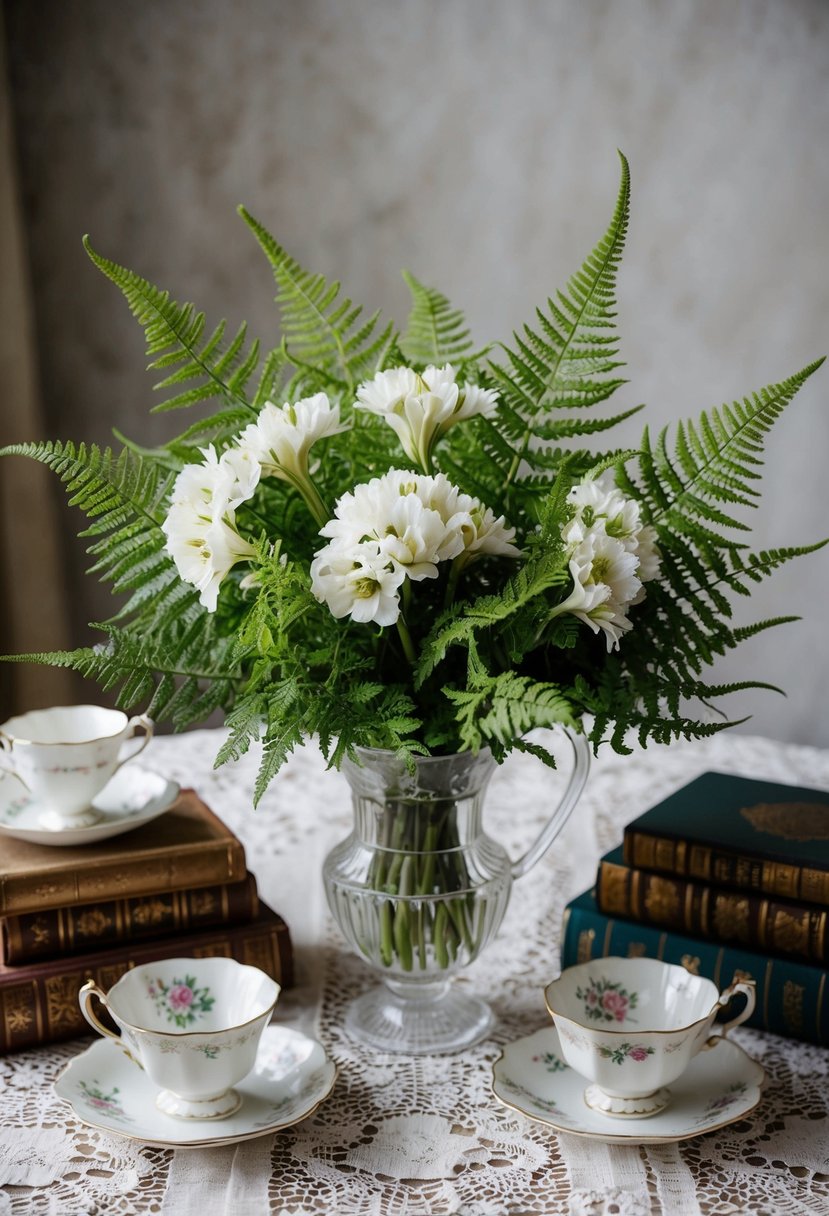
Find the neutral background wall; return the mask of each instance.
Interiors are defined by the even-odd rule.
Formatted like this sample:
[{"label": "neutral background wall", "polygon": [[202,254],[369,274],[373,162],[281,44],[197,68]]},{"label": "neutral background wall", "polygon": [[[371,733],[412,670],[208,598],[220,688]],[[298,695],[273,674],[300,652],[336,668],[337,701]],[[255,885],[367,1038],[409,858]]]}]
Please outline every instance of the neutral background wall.
[{"label": "neutral background wall", "polygon": [[[702,2],[486,0],[152,0],[114,4],[109,0],[5,0],[8,51],[47,421],[51,435],[105,441],[113,425],[149,444],[171,434],[182,419],[146,415],[151,401],[141,334],[117,293],[86,261],[79,238],[89,231],[97,248],[206,310],[209,318],[248,319],[265,340],[275,338],[270,275],[233,208],[243,200],[306,265],[342,279],[353,296],[403,319],[408,298],[398,270],[405,265],[465,308],[477,340],[507,336],[580,262],[608,222],[617,186],[617,146],[627,152],[633,171],[633,218],[620,287],[620,321],[630,381],[617,405],[646,401],[654,427],[780,379],[828,350],[827,206],[829,202],[829,6],[819,0]],[[720,669],[731,678],[757,676],[786,685],[790,699],[748,697],[732,708],[755,714],[747,730],[829,746],[825,631],[829,560],[826,552],[784,569],[741,609],[741,620],[794,612],[805,621],[752,642]],[[823,370],[805,389],[771,436],[764,504],[754,517],[757,545],[812,541],[829,532],[823,477],[829,455],[829,371]],[[108,611],[83,573],[83,556],[64,510],[75,639],[86,641],[85,622]],[[619,440],[638,439],[640,419]]]}]

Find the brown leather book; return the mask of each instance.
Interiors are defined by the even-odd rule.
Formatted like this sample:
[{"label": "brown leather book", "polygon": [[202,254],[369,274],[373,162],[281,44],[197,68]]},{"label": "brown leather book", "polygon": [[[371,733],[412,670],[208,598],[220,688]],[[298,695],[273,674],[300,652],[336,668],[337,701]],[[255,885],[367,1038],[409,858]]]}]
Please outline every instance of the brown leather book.
[{"label": "brown leather book", "polygon": [[166,958],[224,956],[258,967],[287,988],[293,980],[292,949],[288,928],[283,919],[261,902],[259,916],[244,926],[201,931],[79,956],[15,967],[0,965],[0,1054],[75,1037],[90,1029],[81,1014],[78,1001],[79,988],[91,977],[106,991],[131,967]]},{"label": "brown leather book", "polygon": [[93,950],[100,950],[119,942],[129,942],[220,925],[235,925],[250,921],[258,912],[258,898],[255,877],[249,874],[242,882],[75,905],[7,917],[0,922],[3,962],[11,966]]},{"label": "brown leather book", "polygon": [[242,880],[246,875],[244,851],[240,841],[191,789],[184,789],[173,807],[150,823],[110,840],[84,846],[52,848],[12,838],[3,839],[0,857],[0,915],[23,915],[55,908],[231,883]]},{"label": "brown leather book", "polygon": [[624,864],[622,850],[617,848],[600,860],[597,877],[597,901],[599,909],[605,916],[617,916],[710,941],[743,946],[776,956],[796,958],[825,965],[829,964],[829,911],[825,908],[720,888],[712,883],[698,882],[651,872]]}]

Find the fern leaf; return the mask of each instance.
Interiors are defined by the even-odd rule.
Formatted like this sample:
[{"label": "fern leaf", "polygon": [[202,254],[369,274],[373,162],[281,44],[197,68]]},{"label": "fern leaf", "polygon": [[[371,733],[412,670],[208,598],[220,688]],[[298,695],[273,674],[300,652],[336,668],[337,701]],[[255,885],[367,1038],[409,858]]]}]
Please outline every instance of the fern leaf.
[{"label": "fern leaf", "polygon": [[[585,409],[605,401],[624,381],[613,374],[622,364],[615,358],[615,284],[628,224],[630,189],[628,162],[620,153],[622,172],[617,201],[609,227],[577,273],[571,277],[565,290],[548,300],[546,309],[537,309],[537,328],[526,325],[521,334],[514,334],[515,347],[504,346],[507,365],[492,364],[492,370],[506,403],[524,420],[525,428],[516,462],[508,470],[508,481],[514,480],[521,460],[531,448],[536,421],[552,409]],[[570,433],[581,433],[574,422]]]},{"label": "fern leaf", "polygon": [[305,365],[336,376],[342,385],[352,393],[360,381],[372,375],[381,367],[396,336],[393,324],[379,327],[379,312],[361,321],[363,309],[341,295],[339,282],[329,283],[324,276],[305,271],[278,243],[265,227],[241,206],[238,212],[254,235],[270,263],[278,288],[277,301],[281,309],[285,343],[290,357]]},{"label": "fern leaf", "polygon": [[225,321],[221,322],[205,340],[205,317],[190,303],[179,304],[170,298],[169,292],[160,290],[136,273],[93,251],[88,237],[84,237],[84,247],[91,260],[123,293],[133,314],[145,329],[149,367],[156,370],[176,368],[154,386],[159,390],[174,389],[178,390],[154,407],[154,412],[188,407],[199,402],[216,399],[239,406],[253,413],[245,395],[246,386],[258,362],[258,341],[247,344],[246,324],[242,324],[232,340],[225,342]]},{"label": "fern leaf", "polygon": [[461,739],[465,747],[477,752],[484,744],[493,745],[500,751],[511,747],[515,739],[535,727],[549,727],[559,724],[575,727],[575,719],[572,706],[561,688],[555,684],[538,682],[510,671],[492,677],[476,680],[474,688],[467,690],[444,689],[445,694],[456,707]]},{"label": "fern leaf", "polygon": [[412,296],[412,305],[405,334],[401,340],[401,349],[407,360],[422,366],[430,365],[439,366],[447,362],[456,364],[480,357],[482,351],[473,356],[470,332],[462,312],[452,307],[447,298],[435,289],[424,286],[410,272],[404,271],[403,275]]},{"label": "fern leaf", "polygon": [[636,475],[620,474],[620,486],[645,502],[650,522],[662,536],[688,529],[688,520],[706,529],[710,543],[722,544],[717,531],[707,527],[712,524],[722,528],[747,528],[722,507],[755,505],[757,491],[752,483],[759,478],[764,438],[803,384],[825,362],[822,357],[787,379],[764,388],[734,403],[702,412],[698,424],[680,424],[677,429],[675,457],[669,456],[665,430],[653,447],[645,430]]}]

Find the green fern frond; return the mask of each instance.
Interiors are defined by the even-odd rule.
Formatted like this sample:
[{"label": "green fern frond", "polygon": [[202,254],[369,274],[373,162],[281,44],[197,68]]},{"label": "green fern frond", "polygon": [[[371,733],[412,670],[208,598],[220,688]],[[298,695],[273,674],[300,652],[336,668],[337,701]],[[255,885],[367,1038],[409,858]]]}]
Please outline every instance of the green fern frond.
[{"label": "green fern frond", "polygon": [[528,677],[509,671],[495,676],[476,679],[472,688],[467,690],[444,689],[445,694],[455,706],[461,740],[466,748],[476,751],[486,744],[501,754],[510,748],[516,739],[534,727],[549,727],[560,724],[575,727],[576,721],[572,706],[563,690],[555,684],[534,681]]},{"label": "green fern frond", "polygon": [[324,276],[306,271],[278,243],[262,224],[243,207],[238,208],[239,213],[254,235],[270,263],[278,288],[277,301],[281,308],[284,338],[289,357],[336,378],[352,393],[360,381],[369,377],[382,368],[396,337],[394,325],[379,326],[379,311],[364,320],[362,308],[340,294],[340,283],[328,283]]},{"label": "green fern frond", "polygon": [[[230,645],[224,640],[217,638],[207,625],[210,636],[184,631],[187,642],[171,645],[169,630],[159,646],[158,638],[102,625],[108,635],[107,644],[68,651],[44,652],[12,656],[14,660],[70,669],[97,682],[105,691],[117,690],[116,703],[125,710],[145,704],[157,720],[171,720],[178,730],[199,721],[232,699],[238,680],[238,673],[230,661]],[[2,661],[9,661],[9,656],[2,656]]]},{"label": "green fern frond", "polygon": [[505,401],[526,423],[519,453],[519,460],[507,473],[511,482],[518,471],[518,464],[531,447],[536,421],[553,409],[588,409],[606,400],[625,381],[612,374],[622,365],[615,357],[617,353],[615,330],[615,284],[628,225],[630,190],[629,167],[621,152],[621,181],[613,216],[606,232],[575,275],[569,280],[566,289],[547,301],[547,309],[537,309],[537,328],[526,326],[521,334],[515,334],[515,348],[504,346],[508,365],[492,364],[492,370]]},{"label": "green fern frond", "polygon": [[150,369],[168,371],[167,375],[154,386],[157,391],[176,390],[154,408],[154,412],[176,409],[215,399],[253,411],[248,403],[245,390],[259,362],[259,340],[248,342],[246,323],[242,324],[231,339],[226,338],[226,322],[222,321],[209,335],[205,336],[205,316],[190,303],[179,304],[170,298],[169,292],[160,290],[136,273],[100,255],[92,249],[89,239],[86,235],[83,242],[90,259],[123,293],[133,314],[145,330]]},{"label": "green fern frond", "polygon": [[403,276],[411,293],[412,305],[405,333],[400,342],[402,352],[408,361],[423,366],[431,365],[440,366],[447,362],[457,364],[481,358],[486,352],[480,351],[473,354],[470,332],[463,313],[452,307],[447,298],[435,289],[424,286],[409,271],[403,271]]},{"label": "green fern frond", "polygon": [[733,632],[736,643],[747,640],[771,628],[775,628],[781,625],[797,622],[803,618],[798,616],[791,615],[766,619],[752,624],[735,628]]},{"label": "green fern frond", "polygon": [[734,403],[702,412],[697,423],[678,424],[674,455],[669,454],[665,429],[654,446],[645,430],[636,475],[620,474],[620,487],[643,500],[650,522],[662,536],[697,529],[713,546],[723,545],[718,528],[747,528],[725,508],[755,505],[757,490],[753,483],[759,479],[765,436],[804,383],[825,362],[822,357],[787,379],[764,388]]},{"label": "green fern frond", "polygon": [[547,590],[564,585],[570,579],[566,561],[558,549],[553,549],[529,561],[508,580],[498,594],[478,597],[474,602],[457,605],[440,616],[424,640],[414,672],[415,688],[420,688],[446,655],[450,647],[468,643],[481,630],[500,624],[527,607],[533,612],[535,627],[539,625],[538,615],[544,616],[547,612],[544,603],[533,603]]},{"label": "green fern frond", "polygon": [[12,445],[0,450],[0,455],[22,455],[38,461],[56,473],[67,488],[70,505],[78,507],[93,523],[80,535],[97,538],[87,549],[96,559],[93,569],[102,580],[111,582],[114,592],[132,591],[133,595],[122,612],[132,612],[150,593],[157,594],[168,587],[181,586],[173,564],[164,551],[165,537],[160,526],[166,512],[166,502],[174,474],[126,449],[118,453],[92,445],[48,441]]}]

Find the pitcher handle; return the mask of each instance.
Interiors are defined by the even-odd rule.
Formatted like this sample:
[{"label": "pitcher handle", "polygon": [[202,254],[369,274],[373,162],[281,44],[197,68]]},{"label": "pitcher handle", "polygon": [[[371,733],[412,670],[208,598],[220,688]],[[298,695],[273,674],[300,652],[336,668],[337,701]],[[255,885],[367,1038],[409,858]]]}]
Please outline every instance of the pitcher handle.
[{"label": "pitcher handle", "polygon": [[567,731],[566,734],[574,752],[574,762],[568,785],[546,824],[535,841],[524,854],[511,866],[511,874],[514,880],[520,878],[532,868],[542,857],[566,823],[582,792],[588,776],[590,763],[590,746],[585,736]]}]

